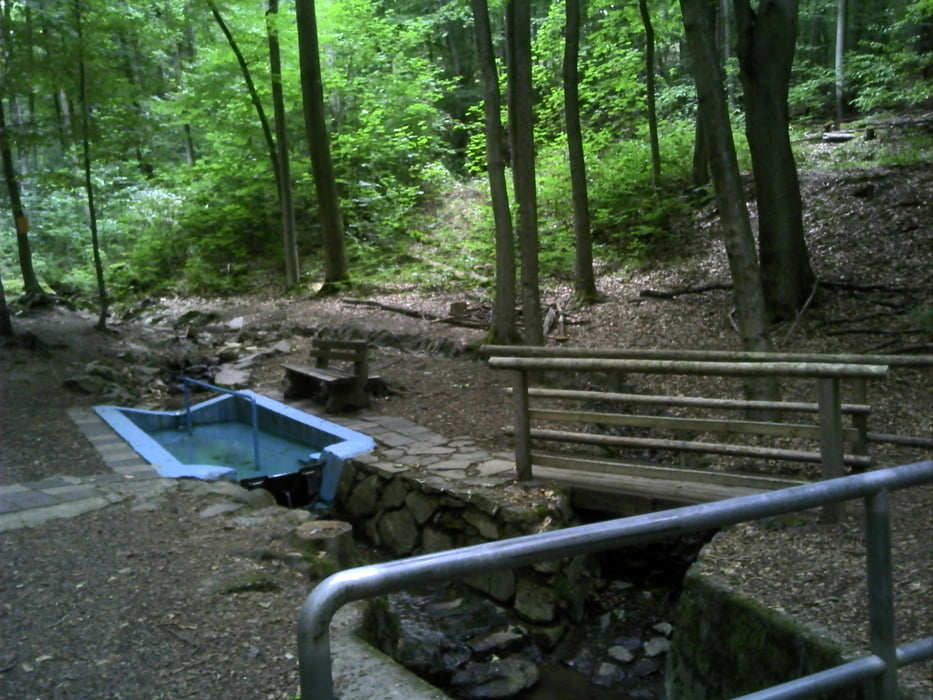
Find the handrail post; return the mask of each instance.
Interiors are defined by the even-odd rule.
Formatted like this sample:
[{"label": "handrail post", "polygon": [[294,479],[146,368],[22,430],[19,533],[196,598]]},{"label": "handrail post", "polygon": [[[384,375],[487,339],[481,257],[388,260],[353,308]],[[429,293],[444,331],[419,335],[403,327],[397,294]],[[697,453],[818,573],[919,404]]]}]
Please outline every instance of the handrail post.
[{"label": "handrail post", "polygon": [[531,461],[529,404],[527,371],[523,369],[518,369],[513,372],[514,382],[513,398],[514,412],[515,463],[519,481],[529,481],[533,478]]},{"label": "handrail post", "polygon": [[259,427],[258,426],[258,409],[255,397],[250,395],[251,409],[251,413],[252,435],[254,451],[254,471],[260,471]]},{"label": "handrail post", "polygon": [[877,698],[895,698],[897,694],[897,655],[894,618],[894,600],[892,582],[892,566],[889,506],[889,491],[885,488],[864,498],[865,514],[866,557],[870,646],[872,652],[884,661],[886,670],[876,679]]},{"label": "handrail post", "polygon": [[182,384],[184,399],[186,425],[186,429],[189,434],[191,433],[193,429],[191,413],[191,403],[189,381],[188,377],[182,377]]},{"label": "handrail post", "polygon": [[[844,440],[842,430],[842,420],[839,378],[823,376],[817,378],[817,391],[819,411],[821,474],[823,480],[845,476],[844,461]],[[821,518],[824,523],[839,523],[844,513],[845,503],[826,504],[823,508]]]},{"label": "handrail post", "polygon": [[[325,587],[316,594],[313,590],[306,599],[298,614],[298,650],[300,693],[301,700],[334,700],[334,688],[329,626],[338,605],[326,600],[326,584],[318,584]],[[320,602],[322,591],[325,602]]]}]

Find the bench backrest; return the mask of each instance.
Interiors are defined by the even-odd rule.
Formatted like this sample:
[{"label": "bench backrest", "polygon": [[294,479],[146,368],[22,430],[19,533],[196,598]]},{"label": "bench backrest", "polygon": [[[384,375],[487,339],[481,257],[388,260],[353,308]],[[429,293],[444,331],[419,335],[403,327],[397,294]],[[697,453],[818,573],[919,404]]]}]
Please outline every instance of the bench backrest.
[{"label": "bench backrest", "polygon": [[364,380],[368,379],[368,343],[364,341],[341,340],[317,338],[312,341],[312,347],[308,354],[315,359],[316,366],[322,369],[329,368],[331,361],[353,363],[353,373],[356,377]]}]

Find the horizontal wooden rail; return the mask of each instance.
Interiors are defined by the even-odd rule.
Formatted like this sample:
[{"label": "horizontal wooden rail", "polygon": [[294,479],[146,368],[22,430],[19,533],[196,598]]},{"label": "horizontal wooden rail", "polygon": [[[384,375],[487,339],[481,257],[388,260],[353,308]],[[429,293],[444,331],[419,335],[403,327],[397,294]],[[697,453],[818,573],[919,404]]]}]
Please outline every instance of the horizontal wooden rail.
[{"label": "horizontal wooden rail", "polygon": [[631,359],[507,357],[491,356],[487,362],[492,369],[507,369],[525,371],[612,371],[651,374],[666,374],[745,377],[764,376],[842,378],[857,378],[874,379],[884,377],[888,370],[887,366],[806,362],[717,362]]},{"label": "horizontal wooden rail", "polygon": [[[764,447],[654,438],[629,437],[569,431],[532,428],[529,436],[538,439],[608,446],[695,452],[719,454],[726,456],[819,463],[823,457],[819,451],[809,451]],[[871,465],[871,457],[866,456],[845,454],[843,458],[845,464],[863,469]]]},{"label": "horizontal wooden rail", "polygon": [[868,432],[866,438],[868,442],[894,444],[910,447],[918,447],[922,448],[933,449],[933,439],[920,437],[904,436],[884,433]]},{"label": "horizontal wooden rail", "polygon": [[[686,396],[667,396],[581,390],[554,389],[535,387],[530,387],[527,396],[538,398],[571,399],[586,401],[600,401],[663,406],[736,410],[759,409],[776,411],[817,413],[819,409],[818,403],[814,402],[765,401],[720,399]],[[871,413],[871,406],[866,404],[856,404],[842,403],[841,410],[842,414],[859,415],[867,415]],[[510,387],[506,390],[510,395],[514,390]]]},{"label": "horizontal wooden rail", "polygon": [[769,490],[807,483],[800,480],[778,477],[665,466],[589,456],[583,457],[537,451],[532,451],[532,460],[534,465],[563,469],[569,471],[592,472],[610,475],[623,475],[642,478],[659,479],[665,481],[680,481],[693,484],[702,483],[720,486],[734,486],[764,490]]},{"label": "horizontal wooden rail", "polygon": [[503,356],[513,357],[639,359],[733,362],[784,362],[797,363],[804,362],[850,364],[885,365],[893,367],[933,367],[933,355],[830,354],[701,350],[665,348],[642,348],[551,346],[520,346],[482,345],[479,350],[482,357]]},{"label": "horizontal wooden rail", "polygon": [[[639,414],[608,413],[593,411],[583,411],[552,409],[529,408],[529,417],[548,421],[581,423],[642,428],[674,430],[736,435],[744,434],[816,440],[820,435],[819,426],[814,425],[779,423],[759,421],[692,418],[669,416],[654,416]],[[859,435],[857,429],[843,429],[844,438],[851,443],[859,439]]]}]

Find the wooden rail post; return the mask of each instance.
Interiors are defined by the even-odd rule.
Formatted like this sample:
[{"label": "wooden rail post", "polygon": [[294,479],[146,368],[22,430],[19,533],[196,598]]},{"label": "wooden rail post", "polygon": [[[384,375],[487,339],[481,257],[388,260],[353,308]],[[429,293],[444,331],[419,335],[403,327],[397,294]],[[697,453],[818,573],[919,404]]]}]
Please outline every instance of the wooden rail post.
[{"label": "wooden rail post", "polygon": [[527,372],[522,369],[518,369],[513,372],[514,431],[516,468],[519,481],[529,481],[533,478],[531,460],[531,445],[528,382]]},{"label": "wooden rail post", "polygon": [[[869,454],[868,445],[868,415],[864,413],[852,414],[852,424],[858,432],[858,439],[853,445],[853,454],[865,456]],[[864,378],[856,378],[852,380],[853,393],[852,402],[858,404],[867,404],[867,380]]]},{"label": "wooden rail post", "polygon": [[[817,388],[819,411],[821,465],[822,479],[830,479],[844,476],[844,442],[842,430],[842,417],[838,377],[824,377],[817,378]],[[821,518],[825,523],[839,523],[844,513],[844,503],[824,505]]]}]

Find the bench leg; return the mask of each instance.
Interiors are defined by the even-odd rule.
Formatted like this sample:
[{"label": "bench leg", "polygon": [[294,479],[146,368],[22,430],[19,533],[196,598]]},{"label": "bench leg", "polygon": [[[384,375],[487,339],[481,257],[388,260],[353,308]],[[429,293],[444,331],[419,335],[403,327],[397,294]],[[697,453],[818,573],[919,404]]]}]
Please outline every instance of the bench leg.
[{"label": "bench leg", "polygon": [[321,392],[321,383],[318,381],[306,375],[287,371],[286,376],[287,385],[283,393],[285,399],[316,398]]}]

